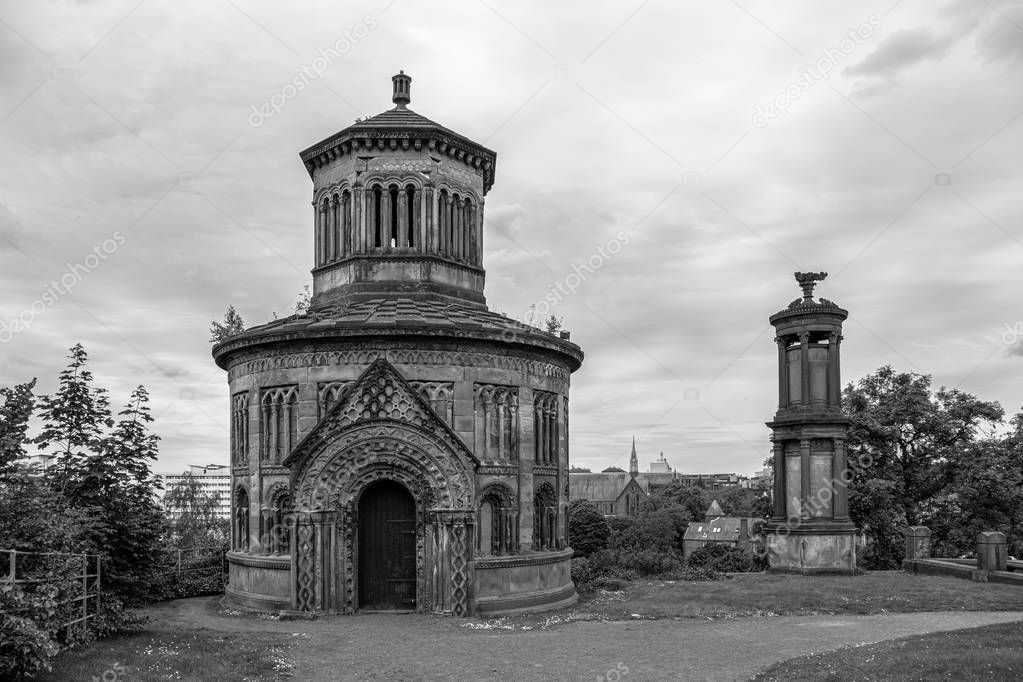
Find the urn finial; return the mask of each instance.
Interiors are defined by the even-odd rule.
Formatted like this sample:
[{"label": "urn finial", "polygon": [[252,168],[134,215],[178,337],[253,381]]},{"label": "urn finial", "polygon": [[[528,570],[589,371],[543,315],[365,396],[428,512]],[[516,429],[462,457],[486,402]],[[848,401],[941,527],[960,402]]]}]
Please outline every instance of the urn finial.
[{"label": "urn finial", "polygon": [[828,272],[796,272],[794,275],[797,282],[800,286],[803,292],[804,302],[812,302],[813,298],[813,291],[817,282],[822,281],[827,277]]}]

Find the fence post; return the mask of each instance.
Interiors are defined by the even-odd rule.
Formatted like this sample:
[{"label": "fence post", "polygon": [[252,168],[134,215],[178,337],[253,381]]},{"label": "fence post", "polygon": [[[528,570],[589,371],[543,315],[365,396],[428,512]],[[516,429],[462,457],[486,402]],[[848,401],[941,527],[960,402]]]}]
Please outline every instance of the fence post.
[{"label": "fence post", "polygon": [[9,574],[8,581],[12,583],[16,582],[15,576],[16,566],[16,558],[17,550],[10,550],[9,553],[10,572]]},{"label": "fence post", "polygon": [[96,554],[96,612],[98,616],[101,609],[101,570],[100,555]]}]

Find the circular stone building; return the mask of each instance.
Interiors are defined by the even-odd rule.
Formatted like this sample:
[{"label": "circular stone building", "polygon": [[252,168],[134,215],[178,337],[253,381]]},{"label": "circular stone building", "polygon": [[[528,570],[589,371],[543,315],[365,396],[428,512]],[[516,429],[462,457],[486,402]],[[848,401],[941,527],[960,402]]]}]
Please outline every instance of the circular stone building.
[{"label": "circular stone building", "polygon": [[323,613],[388,610],[491,615],[559,607],[575,601],[566,534],[568,491],[568,401],[570,378],[584,356],[566,333],[552,335],[488,310],[483,296],[483,201],[494,180],[496,153],[408,109],[410,78],[402,73],[393,77],[393,109],[350,126],[300,153],[313,182],[314,280],[309,311],[247,330],[214,346],[214,361],[228,372],[231,417],[232,539],[228,601],[248,607]]}]

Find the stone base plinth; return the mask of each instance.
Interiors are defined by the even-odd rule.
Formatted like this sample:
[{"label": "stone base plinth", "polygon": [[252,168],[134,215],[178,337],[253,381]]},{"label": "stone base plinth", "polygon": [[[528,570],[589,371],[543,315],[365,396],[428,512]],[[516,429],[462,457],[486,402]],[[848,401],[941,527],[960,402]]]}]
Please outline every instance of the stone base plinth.
[{"label": "stone base plinth", "polygon": [[559,551],[499,557],[485,557],[477,559],[475,567],[476,587],[476,597],[475,612],[482,617],[488,617],[542,611],[565,607],[575,603],[578,599],[571,577],[571,565],[572,549]]},{"label": "stone base plinth", "polygon": [[839,530],[783,531],[767,530],[766,541],[768,556],[769,570],[777,572],[790,572],[804,574],[826,573],[851,574],[856,572],[856,536],[854,530]]}]

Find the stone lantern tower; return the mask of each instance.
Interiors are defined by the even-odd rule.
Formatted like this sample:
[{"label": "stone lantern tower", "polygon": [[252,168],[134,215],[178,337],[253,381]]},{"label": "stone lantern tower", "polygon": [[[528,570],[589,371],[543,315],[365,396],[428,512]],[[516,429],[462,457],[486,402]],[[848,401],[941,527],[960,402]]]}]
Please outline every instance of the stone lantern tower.
[{"label": "stone lantern tower", "polygon": [[769,318],[776,331],[778,358],[779,406],[773,421],[766,423],[772,430],[774,483],[774,505],[772,517],[766,527],[769,564],[772,570],[806,573],[819,572],[853,572],[855,568],[855,528],[848,516],[847,471],[845,443],[849,422],[841,410],[840,347],[843,324],[849,313],[827,299],[813,300],[813,288],[828,275],[822,273],[794,273],[804,296]]},{"label": "stone lantern tower", "polygon": [[401,72],[392,78],[393,108],[344,128],[300,153],[312,183],[313,293],[308,310],[243,331],[213,347],[214,360],[227,372],[230,394],[233,525],[227,600],[240,606],[311,613],[352,613],[371,609],[490,615],[563,607],[577,599],[570,573],[572,551],[567,542],[569,386],[584,357],[567,333],[551,334],[489,310],[484,297],[483,205],[495,179],[496,153],[411,110],[411,78]]}]

